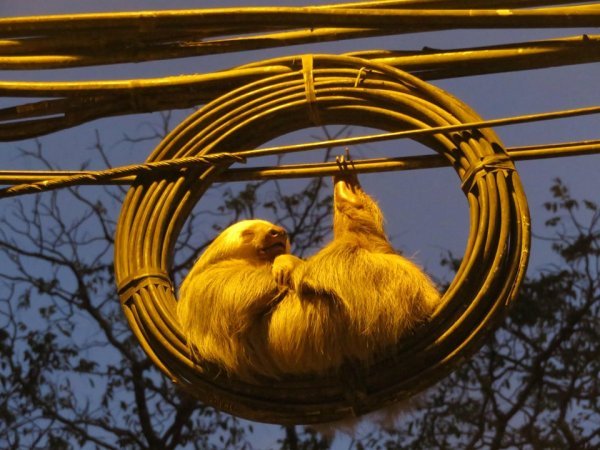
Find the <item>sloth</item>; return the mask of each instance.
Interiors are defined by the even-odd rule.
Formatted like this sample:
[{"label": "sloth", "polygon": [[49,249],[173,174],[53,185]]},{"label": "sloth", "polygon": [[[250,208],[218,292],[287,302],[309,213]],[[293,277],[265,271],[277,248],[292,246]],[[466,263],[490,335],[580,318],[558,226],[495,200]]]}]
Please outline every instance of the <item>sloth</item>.
[{"label": "sloth", "polygon": [[[276,377],[272,360],[269,356],[266,335],[269,315],[280,299],[285,295],[284,278],[288,277],[292,269],[283,264],[275,266],[274,261],[281,255],[290,256],[290,243],[286,232],[283,228],[263,220],[243,220],[226,228],[206,249],[181,284],[177,306],[177,315],[194,359],[200,362],[207,361],[214,363],[229,373],[251,381],[257,373]],[[282,284],[278,287],[276,277],[280,278]]]},{"label": "sloth", "polygon": [[334,177],[333,240],[309,259],[303,260],[290,253],[290,242],[283,228],[263,220],[244,220],[225,229],[206,249],[182,283],[177,309],[177,314],[194,359],[214,363],[228,373],[248,381],[261,377],[275,379],[292,375],[322,374],[340,369],[345,362],[366,363],[390,348],[428,319],[440,302],[440,295],[434,284],[417,265],[395,252],[384,231],[382,213],[376,202],[363,191],[355,174],[351,173],[344,158],[338,159],[343,170]]}]

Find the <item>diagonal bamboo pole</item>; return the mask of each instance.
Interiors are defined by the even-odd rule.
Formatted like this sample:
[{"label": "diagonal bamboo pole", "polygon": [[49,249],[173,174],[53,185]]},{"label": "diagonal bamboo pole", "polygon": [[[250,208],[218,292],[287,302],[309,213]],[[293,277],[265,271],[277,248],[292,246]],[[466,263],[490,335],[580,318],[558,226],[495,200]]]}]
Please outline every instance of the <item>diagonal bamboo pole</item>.
[{"label": "diagonal bamboo pole", "polygon": [[[237,151],[233,154],[226,153],[209,155],[207,159],[214,158],[218,161],[229,158],[248,158],[320,149],[371,142],[376,142],[402,138],[412,138],[436,134],[517,124],[543,120],[550,120],[599,113],[600,106],[549,112],[460,124],[435,127],[327,140],[315,142]],[[193,161],[186,159],[164,162],[155,167],[151,164],[134,165],[94,172],[78,172],[60,177],[53,177],[30,184],[22,184],[0,190],[0,197],[7,197],[44,191],[79,184],[96,184],[129,174],[144,174],[153,169],[180,169],[198,164],[207,165],[206,158],[200,158],[201,161]],[[307,164],[291,168],[253,169],[253,177],[262,178],[272,176],[280,178],[292,178],[300,176],[314,176],[320,174],[328,174],[332,167]],[[404,160],[398,160],[389,165],[387,161],[377,161],[364,164],[360,171],[399,170],[407,164]],[[597,142],[586,143],[577,143],[577,149],[569,148],[566,152],[582,154],[598,152]],[[417,164],[417,168],[423,168],[423,162],[432,163],[428,157],[410,157],[410,164]],[[555,155],[559,153],[556,146],[550,146],[549,151]],[[537,157],[544,157],[544,149],[538,149]],[[19,174],[3,172],[7,176]]]},{"label": "diagonal bamboo pole", "polygon": [[[249,181],[263,179],[281,179],[304,178],[335,175],[339,170],[337,163],[326,163],[300,164],[229,169],[216,177],[217,182],[232,182]],[[40,183],[49,181],[56,182],[60,179],[71,179],[75,177],[79,178],[78,185],[131,185],[135,180],[137,175],[122,175],[111,177],[106,177],[102,180],[94,179],[99,171],[81,171],[47,170],[32,171],[16,170],[5,170],[0,172],[0,185],[22,185]],[[554,144],[549,144],[530,146],[509,147],[506,150],[512,160],[518,161],[598,154],[600,150],[600,140],[592,140]],[[365,173],[427,169],[445,167],[450,167],[450,163],[438,154],[390,158],[353,160],[353,167],[356,172]],[[6,195],[0,189],[0,198],[15,195]],[[185,164],[192,165],[187,160]]]}]

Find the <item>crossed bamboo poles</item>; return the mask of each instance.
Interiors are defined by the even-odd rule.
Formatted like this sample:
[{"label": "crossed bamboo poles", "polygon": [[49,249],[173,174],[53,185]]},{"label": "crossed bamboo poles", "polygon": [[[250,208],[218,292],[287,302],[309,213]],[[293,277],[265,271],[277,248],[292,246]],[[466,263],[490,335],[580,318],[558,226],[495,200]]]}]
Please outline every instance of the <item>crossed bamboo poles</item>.
[{"label": "crossed bamboo poles", "polygon": [[[388,0],[310,7],[274,7],[90,14],[0,19],[0,69],[46,69],[167,59],[361,37],[461,28],[513,28],[590,27],[600,25],[600,4],[553,7],[548,6],[567,3],[559,0],[492,0],[484,2],[487,8],[519,8],[545,6],[531,9],[476,9],[481,2],[464,0]],[[0,81],[0,96],[50,98],[0,109],[0,141],[30,138],[77,125],[101,117],[189,107],[207,102],[230,90],[266,75],[282,74],[297,70],[285,57],[241,66],[219,72],[137,80],[117,80],[82,82],[36,82]],[[392,51],[384,50],[356,52],[352,55],[397,67],[426,80],[586,63],[600,61],[600,35],[583,35],[574,37],[532,42],[451,50]],[[110,169],[108,175],[86,172],[51,172],[0,171],[0,183],[34,183],[52,186],[78,178],[83,183],[131,183],[133,175],[115,176]],[[324,164],[265,168],[232,169],[222,175],[223,180],[244,180],[259,177],[281,178],[330,174],[333,169]],[[594,153],[599,151],[597,140],[507,149],[514,159]],[[436,155],[389,160],[357,161],[357,168],[362,171],[397,170],[438,166],[444,163]],[[5,195],[34,189],[16,186],[1,192]],[[526,121],[543,119],[547,114],[533,115]],[[593,114],[596,107],[579,109]],[[567,111],[550,113],[556,115],[575,113]],[[364,142],[379,139],[369,135]],[[515,121],[523,118],[506,118]]]}]

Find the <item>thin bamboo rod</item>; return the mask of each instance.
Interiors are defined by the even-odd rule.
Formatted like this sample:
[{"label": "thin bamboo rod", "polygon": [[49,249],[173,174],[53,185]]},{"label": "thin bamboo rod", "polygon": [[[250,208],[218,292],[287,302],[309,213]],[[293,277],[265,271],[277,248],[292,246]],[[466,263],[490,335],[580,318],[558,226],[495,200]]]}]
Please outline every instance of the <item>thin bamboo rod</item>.
[{"label": "thin bamboo rod", "polygon": [[283,146],[237,151],[236,155],[247,158],[321,149],[377,142],[399,139],[412,138],[445,133],[458,132],[466,130],[479,129],[557,119],[600,113],[600,106],[589,107],[549,112],[486,120],[478,122],[474,122],[430,128],[415,129],[400,131],[333,139],[307,143],[294,144]]},{"label": "thin bamboo rod", "polygon": [[[256,35],[257,30],[250,29],[254,34],[250,37],[239,37],[211,40],[206,38],[217,33],[207,33],[205,28],[201,30],[176,28],[171,31],[169,28],[157,30],[114,30],[109,34],[91,31],[69,32],[63,35],[61,31],[51,38],[41,35],[36,37],[29,35],[23,39],[0,40],[0,68],[9,69],[35,69],[72,67],[147,61],[270,48],[318,42],[423,31],[419,28],[402,26],[396,29],[364,28],[359,29],[329,28],[317,28]],[[481,4],[476,2],[428,1],[417,0],[405,2],[372,2],[355,4],[320,6],[315,8],[336,9],[340,7],[374,9],[385,7],[404,8],[418,6],[425,8],[432,6],[466,8],[471,2],[475,8]],[[521,8],[529,6],[555,4],[560,2],[549,2],[537,1],[531,2],[499,1],[487,2],[486,7],[510,7]],[[241,25],[236,29],[218,29],[221,35],[244,33]]]},{"label": "thin bamboo rod", "polygon": [[[58,170],[54,171],[44,170],[37,171],[7,170],[0,171],[0,185],[10,185],[23,186],[40,183],[57,184],[62,180],[77,180],[77,185],[131,185],[135,180],[137,175],[125,175],[113,176],[110,169],[103,171],[70,171]],[[296,164],[268,167],[237,168],[226,170],[215,178],[219,182],[236,182],[269,179],[282,179],[305,178],[335,175],[339,170],[337,163]],[[512,160],[517,161],[597,154],[600,153],[600,140],[592,140],[563,143],[513,147],[505,149]],[[450,167],[448,160],[436,154],[403,157],[353,160],[353,168],[359,173],[365,173],[414,170],[446,167]],[[0,198],[19,195],[19,191],[26,193],[40,192],[44,189],[33,189],[27,192],[23,189],[13,190],[8,188],[0,191]],[[181,161],[180,167],[192,165],[193,161]],[[142,169],[138,170],[139,173],[147,173],[150,165]],[[178,164],[177,159],[170,164],[172,168],[176,168]],[[137,171],[131,168],[130,173]]]},{"label": "thin bamboo rod", "polygon": [[[600,57],[600,35],[586,35],[563,38],[493,46],[476,47],[450,50],[427,49],[420,51],[373,51],[353,52],[348,54],[383,63],[409,71],[421,70],[432,79],[436,79],[435,70],[442,70],[450,64],[468,63],[477,69],[470,71],[466,70],[464,74],[473,75],[480,73],[477,68],[484,64],[493,66],[502,71],[517,67],[524,70],[568,64],[596,62]],[[0,96],[62,96],[79,93],[90,95],[113,93],[118,94],[130,93],[136,90],[193,87],[202,88],[205,83],[237,84],[242,80],[268,74],[281,73],[292,70],[281,63],[285,59],[269,60],[208,74],[194,74],[156,78],[129,80],[90,81],[57,82],[0,81]],[[503,64],[510,64],[506,68]]]},{"label": "thin bamboo rod", "polygon": [[250,24],[256,27],[253,31],[301,27],[313,28],[322,27],[397,29],[401,26],[425,29],[429,27],[468,28],[518,28],[591,27],[600,25],[600,5],[582,5],[531,9],[473,9],[469,10],[453,9],[430,10],[426,9],[394,9],[295,7],[268,7],[222,8],[193,10],[130,12],[43,16],[31,18],[10,18],[0,19],[0,37],[32,36],[37,33],[54,34],[63,34],[67,32],[94,29],[109,32],[126,29],[160,29],[166,27],[215,27],[220,31],[224,27],[243,26],[245,32]]},{"label": "thin bamboo rod", "polygon": [[[218,177],[218,181],[224,182],[245,181],[264,179],[280,179],[307,178],[319,176],[332,176],[339,172],[339,167],[335,162],[324,163],[289,165],[270,167],[240,168],[227,170]],[[450,167],[450,163],[440,155],[435,154],[379,159],[372,159],[354,160],[352,165],[354,170],[359,173],[369,173],[426,169],[445,167]],[[583,141],[585,142],[567,143],[562,145],[518,147],[508,148],[506,150],[512,160],[517,161],[597,154],[600,153],[600,141]]]}]

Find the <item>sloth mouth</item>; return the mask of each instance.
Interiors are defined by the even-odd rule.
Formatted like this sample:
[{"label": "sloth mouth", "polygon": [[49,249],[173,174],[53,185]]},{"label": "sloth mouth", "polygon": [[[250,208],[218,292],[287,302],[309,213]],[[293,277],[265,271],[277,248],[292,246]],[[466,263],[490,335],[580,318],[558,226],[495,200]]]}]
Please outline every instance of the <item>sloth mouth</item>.
[{"label": "sloth mouth", "polygon": [[262,252],[268,255],[273,256],[275,256],[286,253],[286,245],[281,242],[277,242],[270,245],[266,246],[262,248]]}]

